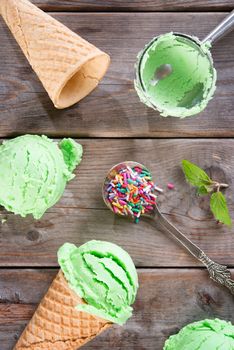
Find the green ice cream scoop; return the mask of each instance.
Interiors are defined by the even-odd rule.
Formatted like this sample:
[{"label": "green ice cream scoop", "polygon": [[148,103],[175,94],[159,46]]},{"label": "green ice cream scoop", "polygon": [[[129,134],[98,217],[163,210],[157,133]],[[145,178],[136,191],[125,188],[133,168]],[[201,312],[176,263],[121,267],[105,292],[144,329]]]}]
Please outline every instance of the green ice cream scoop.
[{"label": "green ice cream scoop", "polygon": [[170,337],[166,342],[164,346],[163,350],[234,350],[234,326],[229,322],[217,319],[211,320],[207,319],[205,320],[199,321],[188,325],[181,329],[179,333]]},{"label": "green ice cream scoop", "polygon": [[128,253],[118,246],[109,242],[92,240],[79,247],[69,243],[65,243],[58,251],[58,262],[70,286],[87,304],[78,305],[77,310],[84,311],[110,321],[121,325],[125,323],[132,314],[132,305],[135,300],[138,287],[138,279],[136,269],[132,260]]},{"label": "green ice cream scoop", "polygon": [[[167,33],[152,40],[139,55],[137,66],[137,77],[135,81],[135,88],[142,102],[151,107],[158,110],[162,116],[187,117],[199,113],[204,109],[212,97],[215,90],[216,73],[210,53],[208,44],[202,44],[197,38],[193,37],[192,39],[180,34]],[[152,85],[155,73],[165,66],[171,67],[171,72],[156,83]]]},{"label": "green ice cream scoop", "polygon": [[82,155],[82,146],[71,139],[65,139],[61,141],[59,145],[45,136],[29,135],[24,135],[4,142],[0,147],[0,205],[4,206],[7,210],[24,217],[28,214],[32,214],[35,219],[39,219],[46,210],[52,206],[59,200],[63,193],[67,182],[74,177],[73,171],[80,162]]}]

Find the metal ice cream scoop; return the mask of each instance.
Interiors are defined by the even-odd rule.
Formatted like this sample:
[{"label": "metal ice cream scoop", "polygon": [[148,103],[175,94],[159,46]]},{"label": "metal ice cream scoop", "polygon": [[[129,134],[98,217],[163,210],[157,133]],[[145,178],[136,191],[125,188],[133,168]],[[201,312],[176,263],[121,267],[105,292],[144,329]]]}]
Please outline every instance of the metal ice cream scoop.
[{"label": "metal ice cream scoop", "polygon": [[[211,44],[216,42],[231,31],[233,30],[234,24],[234,9],[227,17],[208,34],[201,42],[201,44],[204,44],[209,42]],[[169,64],[164,64],[157,68],[152,79],[151,78],[150,83],[153,87],[154,86],[161,80],[165,78],[171,74],[173,70],[172,66]],[[180,34],[178,33],[177,35],[186,37],[187,38],[193,41],[195,41],[193,37],[185,34]]]},{"label": "metal ice cream scoop", "polygon": [[232,31],[234,27],[234,9],[228,16],[224,18],[224,20],[211,31],[202,41],[202,43],[210,42],[211,43],[215,43],[225,35]]},{"label": "metal ice cream scoop", "polygon": [[[181,232],[173,225],[169,222],[161,212],[156,203],[151,211],[146,214],[143,214],[142,216],[151,220],[151,223],[162,231],[170,234],[174,238],[185,248],[198,260],[206,267],[209,273],[211,279],[220,284],[228,288],[233,295],[234,293],[234,281],[231,277],[231,273],[226,266],[217,263],[213,261],[195,244],[190,240]],[[113,212],[114,211],[110,202],[108,199],[108,194],[107,189],[110,185],[110,181],[123,169],[128,167],[132,168],[137,167],[142,169],[149,173],[150,173],[148,169],[143,165],[139,163],[130,161],[125,161],[127,162],[120,163],[111,168],[104,181],[102,192],[104,201],[108,208]]]}]

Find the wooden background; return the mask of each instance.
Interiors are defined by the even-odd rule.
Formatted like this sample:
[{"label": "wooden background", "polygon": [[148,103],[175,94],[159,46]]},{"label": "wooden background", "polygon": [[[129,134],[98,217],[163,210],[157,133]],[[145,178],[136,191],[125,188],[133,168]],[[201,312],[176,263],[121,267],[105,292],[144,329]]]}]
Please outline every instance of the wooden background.
[{"label": "wooden background", "polygon": [[[140,103],[133,87],[134,65],[137,52],[155,35],[173,30],[204,37],[234,6],[234,0],[180,1],[147,0],[141,1],[99,0],[34,0],[33,2],[78,33],[111,55],[112,61],[109,71],[99,87],[81,102],[73,107],[62,111],[56,110],[1,19],[0,26],[0,135],[2,139],[26,133],[45,134],[57,139],[67,136],[75,137],[84,147],[84,158],[75,179],[69,183],[60,202],[46,213],[41,220],[36,221],[29,217],[24,219],[1,210],[0,216],[8,220],[0,226],[0,350],[11,350],[57,271],[56,250],[66,241],[81,244],[93,238],[113,241],[129,251],[137,266],[140,280],[140,287],[133,318],[122,328],[116,326],[86,345],[83,349],[161,350],[167,337],[189,322],[208,317],[218,317],[234,321],[233,308],[233,298],[227,290],[210,281],[205,270],[169,237],[142,221],[137,225],[113,216],[105,207],[101,197],[101,184],[106,173],[113,164],[127,159],[142,162],[151,170],[157,184],[166,190],[159,199],[162,210],[174,224],[218,262],[234,267],[234,231],[216,224],[210,213],[208,199],[196,197],[194,190],[185,183],[180,164],[182,159],[188,159],[205,168],[214,179],[230,183],[226,193],[233,218],[234,130],[234,33],[229,34],[211,50],[218,73],[217,90],[206,110],[198,116],[182,120],[161,117]],[[167,182],[175,183],[175,191],[167,190]]]}]

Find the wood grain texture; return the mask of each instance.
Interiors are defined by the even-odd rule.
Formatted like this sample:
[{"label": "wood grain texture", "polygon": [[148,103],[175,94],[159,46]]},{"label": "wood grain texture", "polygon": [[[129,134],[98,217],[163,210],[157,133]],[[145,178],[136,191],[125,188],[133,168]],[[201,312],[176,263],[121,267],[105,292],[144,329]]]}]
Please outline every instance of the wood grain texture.
[{"label": "wood grain texture", "polygon": [[[140,287],[134,307],[134,314],[124,327],[114,326],[82,348],[85,349],[100,349],[107,350],[111,348],[118,350],[161,350],[167,337],[179,331],[179,329],[188,323],[207,318],[219,317],[234,322],[234,318],[231,306],[233,298],[226,289],[215,284],[208,278],[206,272],[201,269],[166,269],[154,270],[138,270]],[[56,270],[19,270],[0,270],[0,328],[1,350],[11,350],[37,306],[56,274]]]},{"label": "wood grain texture", "polygon": [[234,36],[234,31],[216,45],[212,51],[214,60],[218,73],[217,91],[214,98],[209,104],[206,110],[198,116],[180,120],[176,118],[161,118],[158,113],[140,103],[133,86],[134,72],[134,65],[138,51],[155,35],[173,30],[203,37],[224,18],[225,13],[110,13],[68,13],[52,14],[76,32],[110,54],[113,59],[109,70],[103,81],[95,91],[74,107],[64,110],[57,110],[53,107],[52,103],[9,32],[1,19],[0,24],[0,55],[1,59],[0,72],[0,110],[1,118],[0,137],[7,137],[28,132],[33,133],[43,133],[57,137],[68,135],[75,137],[218,137],[234,137],[234,101],[233,97],[234,83],[234,48],[232,44]]},{"label": "wood grain texture", "polygon": [[33,0],[33,3],[45,10],[60,11],[131,11],[161,11],[202,11],[231,10],[234,6],[234,0],[208,0],[210,1],[201,0],[197,1],[193,0],[181,0],[177,1],[171,0],[146,0],[142,1],[136,0],[107,0],[103,1],[97,0],[65,0],[67,1],[59,0]]},{"label": "wood grain texture", "polygon": [[[218,262],[234,266],[234,243],[233,239],[234,229],[230,229],[216,223],[210,211],[208,198],[196,196],[195,190],[186,183],[180,165],[181,159],[187,159],[203,167],[216,180],[227,183],[231,186],[226,191],[227,200],[232,216],[234,211],[233,199],[234,187],[233,179],[234,167],[233,149],[234,145],[234,140],[191,140],[187,139],[171,140],[140,139],[118,140],[106,140],[90,139],[80,141],[84,148],[84,158],[77,170],[77,177],[69,183],[62,198],[57,205],[47,211],[43,218],[37,221],[30,218],[22,218],[2,211],[1,218],[7,218],[7,222],[0,226],[0,266],[57,266],[56,251],[65,241],[72,242],[79,245],[91,239],[98,239],[112,241],[122,246],[132,255],[137,266],[198,266],[198,262],[168,236],[152,226],[147,222],[141,222],[137,225],[132,223],[125,219],[114,216],[104,205],[101,194],[102,183],[107,172],[114,164],[126,160],[134,160],[144,164],[150,169],[157,184],[164,188],[165,192],[158,197],[161,209],[176,226],[203,249],[212,258]],[[176,190],[167,190],[167,182],[173,182]]]},{"label": "wood grain texture", "polygon": [[[76,172],[76,178],[69,183],[61,200],[39,220],[19,217],[0,209],[0,266],[9,268],[0,268],[0,350],[11,350],[57,272],[57,268],[51,269],[45,267],[57,267],[56,251],[66,240],[79,245],[91,239],[107,240],[119,244],[130,253],[139,269],[140,288],[134,308],[134,315],[124,328],[115,326],[82,349],[149,350],[161,350],[166,338],[186,324],[200,319],[217,317],[234,322],[232,309],[233,298],[226,289],[209,280],[207,272],[183,249],[168,236],[144,221],[137,225],[115,216],[105,208],[101,195],[102,181],[108,169],[116,163],[128,159],[139,161],[149,167],[158,185],[166,190],[159,198],[160,207],[170,220],[217,262],[234,266],[233,247],[233,231],[216,224],[210,212],[208,199],[196,197],[195,190],[186,184],[180,166],[180,161],[186,158],[205,168],[213,178],[230,184],[226,194],[232,214],[234,210],[233,198],[234,188],[233,180],[234,166],[233,152],[234,140],[230,139],[195,140],[185,139],[157,140],[152,138],[173,137],[234,137],[234,102],[233,98],[234,82],[233,72],[234,58],[233,33],[228,35],[211,50],[218,73],[218,87],[214,98],[205,111],[197,117],[181,120],[163,118],[140,103],[133,87],[134,65],[137,53],[152,37],[172,30],[196,35],[202,39],[227,13],[201,13],[205,11],[230,11],[234,6],[234,0],[184,0],[127,1],[117,0],[32,0],[46,11],[69,11],[70,13],[51,13],[59,20],[76,32],[110,54],[112,58],[111,66],[105,78],[97,89],[78,105],[62,111],[56,110],[2,20],[0,18],[0,138],[27,133],[47,134],[58,138],[63,136],[108,138],[113,137],[120,139],[81,139],[84,149],[84,159]],[[165,188],[168,182],[175,183],[175,190],[170,191]],[[174,13],[164,13],[160,11],[186,11]],[[128,138],[144,137],[149,139],[121,139]],[[37,266],[41,269],[18,268]],[[108,13],[91,13],[92,11],[105,11]],[[89,13],[72,13],[72,11],[85,12]],[[1,224],[1,219],[8,220]],[[133,13],[117,13],[128,11]]]}]

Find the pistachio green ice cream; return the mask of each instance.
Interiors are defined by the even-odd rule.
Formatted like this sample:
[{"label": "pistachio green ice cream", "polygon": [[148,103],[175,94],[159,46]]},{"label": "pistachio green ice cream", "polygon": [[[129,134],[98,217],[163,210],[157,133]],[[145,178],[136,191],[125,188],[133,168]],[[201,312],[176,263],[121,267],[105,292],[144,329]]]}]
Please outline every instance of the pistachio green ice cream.
[{"label": "pistachio green ice cream", "polygon": [[[139,55],[137,67],[137,78],[135,82],[135,88],[142,102],[151,107],[158,110],[162,116],[187,117],[199,113],[206,107],[208,102],[212,97],[215,89],[216,75],[216,71],[213,66],[213,62],[209,50],[209,44],[201,44],[197,38],[190,39],[182,36],[171,33],[167,33],[152,40]],[[158,68],[163,66],[169,64],[172,70],[171,74],[158,81],[154,87],[150,82]]]},{"label": "pistachio green ice cream", "polygon": [[102,318],[121,325],[125,323],[132,314],[132,305],[135,300],[138,287],[138,279],[136,269],[132,260],[128,253],[118,246],[109,242],[92,240],[79,247],[69,243],[65,243],[58,251],[58,262],[70,286],[87,304],[78,305],[76,309],[98,316]]},{"label": "pistachio green ice cream", "polygon": [[4,142],[0,147],[0,205],[4,206],[7,210],[24,217],[28,214],[32,214],[37,220],[43,215],[46,210],[52,206],[59,200],[63,193],[67,182],[74,177],[73,171],[80,162],[82,155],[82,146],[71,139],[64,139],[58,144],[49,139],[45,136],[29,135],[24,135]]},{"label": "pistachio green ice cream", "polygon": [[207,319],[205,320],[199,321],[188,325],[181,329],[179,333],[170,337],[166,342],[164,346],[163,350],[234,350],[234,326],[229,322],[217,319],[211,320]]}]

